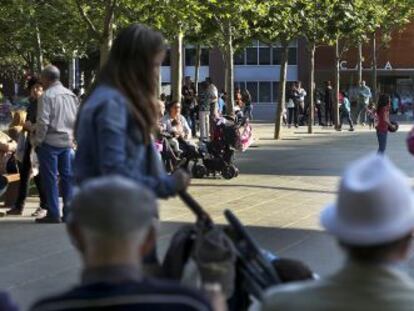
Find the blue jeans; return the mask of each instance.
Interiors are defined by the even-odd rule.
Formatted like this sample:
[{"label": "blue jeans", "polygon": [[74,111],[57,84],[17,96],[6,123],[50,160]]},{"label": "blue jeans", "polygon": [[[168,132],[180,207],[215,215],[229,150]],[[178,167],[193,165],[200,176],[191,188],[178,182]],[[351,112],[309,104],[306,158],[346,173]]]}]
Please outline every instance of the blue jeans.
[{"label": "blue jeans", "polygon": [[253,120],[253,106],[251,105],[244,108],[244,115],[248,117],[250,119],[248,120]]},{"label": "blue jeans", "polygon": [[388,133],[386,132],[379,132],[377,129],[377,135],[379,148],[378,149],[378,153],[382,153],[381,154],[385,153],[387,141],[387,137]]},{"label": "blue jeans", "polygon": [[68,205],[73,195],[72,174],[72,170],[73,150],[70,148],[60,148],[51,146],[44,143],[37,148],[37,152],[39,164],[40,174],[45,192],[48,206],[48,216],[54,218],[60,218],[59,207],[59,192],[58,173],[60,178],[60,186],[63,202],[63,217],[67,217]]}]

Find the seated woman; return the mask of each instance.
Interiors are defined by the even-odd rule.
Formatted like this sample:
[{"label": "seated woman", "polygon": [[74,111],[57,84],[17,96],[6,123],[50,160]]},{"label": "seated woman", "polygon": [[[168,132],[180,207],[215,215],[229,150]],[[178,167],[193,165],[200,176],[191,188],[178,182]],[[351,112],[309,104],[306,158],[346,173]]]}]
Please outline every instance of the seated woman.
[{"label": "seated woman", "polygon": [[189,145],[187,141],[191,138],[191,130],[184,116],[181,115],[181,105],[178,101],[174,101],[170,103],[167,109],[167,114],[162,118],[162,122],[165,132],[171,135],[171,137],[169,140],[170,144],[174,151],[179,155],[186,151]]}]

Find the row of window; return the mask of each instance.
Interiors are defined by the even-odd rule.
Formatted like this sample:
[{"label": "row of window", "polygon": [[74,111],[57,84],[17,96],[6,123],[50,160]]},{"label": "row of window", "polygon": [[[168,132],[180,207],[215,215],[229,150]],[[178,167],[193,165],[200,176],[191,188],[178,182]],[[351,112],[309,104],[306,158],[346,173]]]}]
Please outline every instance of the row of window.
[{"label": "row of window", "polygon": [[[195,66],[196,64],[196,48],[186,48],[184,53],[185,63],[186,66]],[[209,49],[205,48],[201,48],[200,65],[202,66],[209,66]],[[171,53],[169,49],[168,48],[165,59],[162,65],[163,66],[171,66]]]},{"label": "row of window", "polygon": [[235,83],[235,88],[240,88],[241,90],[246,89],[248,90],[252,97],[252,102],[257,103],[272,103],[277,101],[278,88],[279,84],[278,82],[274,81],[240,81]]},{"label": "row of window", "polygon": [[[279,47],[264,47],[259,46],[255,47],[249,47],[244,49],[239,53],[234,56],[234,65],[280,65],[282,60],[282,49]],[[185,56],[185,66],[195,66],[196,62],[196,48],[186,48],[184,58]],[[297,47],[290,47],[288,53],[288,65],[297,65]],[[209,49],[203,48],[201,52],[201,56],[200,61],[201,66],[209,66]],[[170,50],[168,50],[166,57],[163,63],[163,66],[171,66],[171,59]]]},{"label": "row of window", "polygon": [[[281,65],[282,59],[282,48],[278,47],[249,47],[234,56],[234,65]],[[288,50],[288,65],[297,65],[297,47],[290,47]]]}]

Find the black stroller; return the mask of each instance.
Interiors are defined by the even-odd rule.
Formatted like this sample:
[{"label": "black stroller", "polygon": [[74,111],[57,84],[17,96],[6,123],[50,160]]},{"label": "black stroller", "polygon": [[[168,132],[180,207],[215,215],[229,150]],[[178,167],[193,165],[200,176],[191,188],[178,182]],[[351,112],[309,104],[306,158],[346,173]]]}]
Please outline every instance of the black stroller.
[{"label": "black stroller", "polygon": [[202,178],[207,176],[221,174],[226,179],[231,179],[239,175],[239,170],[234,163],[234,154],[235,150],[241,150],[240,127],[248,126],[248,119],[242,116],[233,117],[224,117],[217,120],[214,125],[211,137],[211,141],[202,142],[200,149],[200,159],[192,159],[194,163],[192,170],[192,173],[195,178]]},{"label": "black stroller", "polygon": [[[219,262],[228,261],[226,277],[227,285],[223,288],[227,296],[228,310],[240,311],[247,310],[252,302],[252,297],[260,301],[266,289],[277,284],[293,281],[308,279],[312,279],[313,275],[310,269],[300,263],[289,260],[284,261],[288,263],[290,271],[294,270],[292,263],[297,263],[306,272],[294,277],[286,276],[283,270],[283,261],[267,256],[245,229],[241,223],[231,211],[226,210],[224,214],[229,224],[223,228],[216,226],[210,217],[194,199],[186,193],[181,193],[181,198],[197,217],[196,225],[184,227],[175,234],[165,257],[163,265],[163,270],[166,277],[177,280],[181,280],[186,263],[191,259],[205,263],[213,257],[219,258]],[[200,240],[204,251],[204,256],[200,256]],[[276,260],[280,263],[275,264]]]}]

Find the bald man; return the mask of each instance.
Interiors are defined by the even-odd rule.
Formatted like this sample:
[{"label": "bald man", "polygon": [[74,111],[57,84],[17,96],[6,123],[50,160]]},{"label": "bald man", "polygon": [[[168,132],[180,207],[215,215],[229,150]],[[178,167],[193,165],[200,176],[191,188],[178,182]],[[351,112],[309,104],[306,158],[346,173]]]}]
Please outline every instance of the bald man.
[{"label": "bald man", "polygon": [[68,89],[64,87],[60,81],[60,72],[57,67],[50,65],[45,67],[41,74],[41,81],[45,91],[43,95],[39,99],[35,132],[32,139],[32,144],[35,148],[39,160],[40,176],[46,192],[46,197],[48,209],[45,217],[36,219],[36,223],[61,223],[61,218],[59,204],[59,196],[58,175],[60,180],[60,187],[63,200],[63,220],[65,220],[69,202],[72,196],[72,163],[74,139],[73,138],[73,132],[79,103],[75,94]]},{"label": "bald man", "polygon": [[72,202],[72,207],[67,223],[68,232],[74,245],[81,254],[84,268],[82,274],[81,284],[63,294],[40,301],[33,307],[31,311],[84,310],[148,310],[155,311],[159,310],[182,311],[211,311],[212,308],[206,298],[198,292],[186,288],[176,283],[143,277],[142,259],[153,246],[155,237],[155,221],[158,209],[155,195],[143,186],[122,177],[108,176],[85,182],[75,196]]}]

